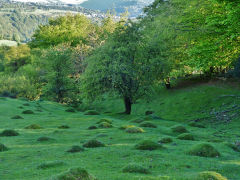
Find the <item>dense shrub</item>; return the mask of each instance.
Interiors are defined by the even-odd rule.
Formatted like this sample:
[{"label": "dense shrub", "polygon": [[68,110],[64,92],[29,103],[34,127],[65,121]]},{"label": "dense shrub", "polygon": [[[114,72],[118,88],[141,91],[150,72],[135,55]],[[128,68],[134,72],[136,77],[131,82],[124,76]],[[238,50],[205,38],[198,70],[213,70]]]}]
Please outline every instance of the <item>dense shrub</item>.
[{"label": "dense shrub", "polygon": [[170,129],[175,133],[187,133],[188,132],[186,128],[185,127],[180,125],[175,125],[177,126],[174,126]]},{"label": "dense shrub", "polygon": [[122,171],[125,173],[137,173],[146,174],[150,174],[150,171],[146,168],[140,165],[136,164],[130,164],[126,166],[125,166]]},{"label": "dense shrub", "polygon": [[213,146],[209,144],[204,143],[202,144],[198,144],[193,146],[187,153],[190,155],[205,157],[219,157],[220,155],[220,154]]},{"label": "dense shrub", "polygon": [[157,128],[157,125],[156,125],[151,122],[143,122],[138,126],[142,127],[153,128]]},{"label": "dense shrub", "polygon": [[165,142],[165,144],[173,142],[172,138],[168,137],[164,137],[157,142],[162,143],[164,144]]},{"label": "dense shrub", "polygon": [[73,153],[85,151],[83,150],[85,149],[79,146],[72,146],[71,149],[70,149],[66,152]]},{"label": "dense shrub", "polygon": [[144,140],[139,143],[135,145],[135,148],[139,150],[155,150],[162,147],[161,145],[150,140]]},{"label": "dense shrub", "polygon": [[93,140],[95,139],[91,140],[90,140],[83,144],[83,147],[90,148],[104,147],[105,145],[101,142],[97,140]]},{"label": "dense shrub", "polygon": [[14,130],[4,130],[0,135],[1,136],[17,136],[20,134]]},{"label": "dense shrub", "polygon": [[212,171],[205,171],[207,172],[203,172],[199,173],[197,178],[195,179],[198,180],[227,180],[227,178],[222,176],[222,175],[216,172]]},{"label": "dense shrub", "polygon": [[178,136],[177,138],[181,140],[194,140],[194,136],[192,134],[188,133],[184,133],[179,135]]},{"label": "dense shrub", "polygon": [[131,128],[127,128],[125,131],[128,133],[141,133],[145,132],[142,128],[136,127],[129,127]]}]

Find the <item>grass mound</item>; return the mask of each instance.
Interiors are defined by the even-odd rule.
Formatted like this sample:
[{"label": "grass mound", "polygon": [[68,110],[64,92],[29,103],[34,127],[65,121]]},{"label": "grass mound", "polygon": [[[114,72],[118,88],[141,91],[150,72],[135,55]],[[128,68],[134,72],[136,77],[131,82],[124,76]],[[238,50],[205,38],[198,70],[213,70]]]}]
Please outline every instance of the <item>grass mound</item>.
[{"label": "grass mound", "polygon": [[18,136],[19,134],[17,131],[13,130],[4,130],[0,135],[1,136]]},{"label": "grass mound", "polygon": [[205,128],[206,128],[203,124],[196,122],[190,122],[188,125],[192,127]]},{"label": "grass mound", "polygon": [[122,172],[127,173],[137,173],[146,174],[150,174],[150,171],[146,168],[140,165],[136,164],[130,164],[126,166],[125,166],[122,171]]},{"label": "grass mound", "polygon": [[40,125],[36,124],[31,124],[33,125],[30,125],[24,128],[27,129],[43,129]]},{"label": "grass mound", "polygon": [[222,175],[216,172],[212,171],[205,171],[207,172],[203,172],[199,173],[198,178],[197,176],[197,180],[227,180],[227,178],[222,176]]},{"label": "grass mound", "polygon": [[179,135],[178,136],[177,138],[181,140],[194,140],[194,136],[192,134],[188,133],[184,133]]},{"label": "grass mound", "polygon": [[187,154],[196,156],[207,157],[219,157],[220,155],[220,154],[212,145],[205,143],[201,144],[198,144],[194,146],[189,150]]},{"label": "grass mound", "polygon": [[142,141],[134,146],[136,147],[135,148],[139,150],[155,150],[162,147],[162,146],[150,140],[144,140]]},{"label": "grass mound", "polygon": [[41,169],[46,170],[44,169],[54,168],[65,165],[66,163],[62,161],[55,161],[51,162],[46,162],[41,164],[37,166],[37,169]]},{"label": "grass mound", "polygon": [[162,138],[157,142],[164,144],[170,143],[173,142],[172,138],[168,137],[164,137]]},{"label": "grass mound", "polygon": [[98,127],[93,125],[93,126],[88,127],[88,130],[91,130],[98,129]]},{"label": "grass mound", "polygon": [[114,122],[110,119],[101,119],[101,120],[96,123],[99,124],[105,122],[111,124]]},{"label": "grass mound", "polygon": [[35,113],[31,110],[26,110],[21,113],[23,114],[33,114]]},{"label": "grass mound", "polygon": [[84,146],[82,147],[90,148],[105,147],[105,145],[101,142],[97,140],[93,139],[94,140],[90,140],[82,145]]},{"label": "grass mound", "polygon": [[125,130],[129,128],[133,128],[137,126],[131,125],[124,125],[122,126],[118,129]]},{"label": "grass mound", "polygon": [[59,129],[67,129],[71,128],[67,125],[62,125],[57,128]]},{"label": "grass mound", "polygon": [[84,115],[100,115],[100,113],[98,111],[94,110],[89,110],[85,112]]},{"label": "grass mound", "polygon": [[184,126],[178,125],[176,126],[174,126],[171,128],[172,132],[177,133],[187,133],[188,132],[186,128]]},{"label": "grass mound", "polygon": [[62,174],[55,178],[57,180],[96,180],[96,178],[89,174],[85,169],[79,168],[73,168],[75,169],[70,169],[69,171]]},{"label": "grass mound", "polygon": [[68,112],[72,112],[72,113],[76,112],[74,108],[69,108],[64,111]]},{"label": "grass mound", "polygon": [[143,118],[138,118],[131,121],[133,123],[141,123],[145,121],[147,121]]},{"label": "grass mound", "polygon": [[23,106],[30,106],[30,104],[28,103],[24,103]]},{"label": "grass mound", "polygon": [[0,143],[0,152],[3,152],[8,150],[8,149],[5,145]]},{"label": "grass mound", "polygon": [[103,123],[100,123],[98,127],[101,128],[112,128],[113,127],[112,124],[105,122],[101,122]]},{"label": "grass mound", "polygon": [[128,133],[141,133],[145,132],[142,128],[136,127],[129,127],[131,128],[127,128],[125,131]]},{"label": "grass mound", "polygon": [[55,139],[48,137],[39,137],[37,140],[37,141],[42,142],[53,141]]},{"label": "grass mound", "polygon": [[24,119],[22,116],[18,115],[11,117],[11,119]]},{"label": "grass mound", "polygon": [[66,152],[72,153],[83,152],[84,150],[85,149],[79,146],[72,146],[71,149],[70,149]]},{"label": "grass mound", "polygon": [[151,122],[143,122],[138,126],[142,127],[153,128],[157,128],[157,125],[156,125]]}]

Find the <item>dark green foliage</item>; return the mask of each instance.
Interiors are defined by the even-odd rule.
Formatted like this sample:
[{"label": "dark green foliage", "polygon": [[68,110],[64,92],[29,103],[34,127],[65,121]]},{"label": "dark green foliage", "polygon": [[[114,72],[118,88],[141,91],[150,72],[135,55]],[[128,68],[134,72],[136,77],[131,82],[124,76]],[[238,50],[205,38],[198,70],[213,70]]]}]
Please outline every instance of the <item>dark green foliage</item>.
[{"label": "dark green foliage", "polygon": [[61,129],[67,129],[71,128],[67,125],[62,125],[57,128]]},{"label": "dark green foliage", "polygon": [[203,172],[200,172],[197,177],[196,180],[226,180],[228,179],[224,177],[220,174],[216,172],[212,171],[207,171]]},{"label": "dark green foliage", "polygon": [[5,145],[0,143],[0,152],[3,152],[8,150],[8,149]]},{"label": "dark green foliage", "polygon": [[184,133],[179,135],[178,136],[177,138],[181,140],[194,140],[194,136],[192,134],[188,133]]},{"label": "dark green foliage", "polygon": [[74,108],[70,108],[65,110],[67,112],[72,112],[72,113],[76,112]]},{"label": "dark green foliage", "polygon": [[142,127],[155,128],[157,128],[157,125],[156,125],[151,122],[143,122],[138,126]]},{"label": "dark green foliage", "polygon": [[202,144],[198,144],[193,146],[187,153],[187,154],[195,156],[208,157],[219,157],[220,155],[220,154],[213,146],[209,144],[204,143]]},{"label": "dark green foliage", "polygon": [[66,152],[72,153],[83,152],[84,150],[85,149],[79,146],[72,146],[71,149],[70,149]]},{"label": "dark green foliage", "polygon": [[88,127],[88,130],[91,130],[98,129],[97,126],[93,126],[95,125]]},{"label": "dark green foliage", "polygon": [[125,130],[127,133],[141,133],[145,132],[142,128],[136,127],[130,127]]},{"label": "dark green foliage", "polygon": [[62,166],[64,166],[66,163],[62,161],[54,161],[52,162],[46,162],[41,164],[37,166],[37,169],[41,169],[45,170],[50,168],[54,168]]},{"label": "dark green foliage", "polygon": [[138,118],[136,119],[131,121],[131,122],[136,123],[141,123],[145,121],[148,121],[143,118]]},{"label": "dark green foliage", "polygon": [[100,115],[100,113],[95,110],[89,110],[85,112],[84,115]]},{"label": "dark green foliage", "polygon": [[12,117],[10,118],[12,119],[25,119],[19,115],[17,115]]},{"label": "dark green foliage", "polygon": [[172,138],[168,137],[164,137],[162,138],[157,142],[162,143],[164,144],[165,142],[165,144],[173,142]]},{"label": "dark green foliage", "polygon": [[18,136],[19,134],[17,131],[13,130],[4,130],[0,135],[1,136]]},{"label": "dark green foliage", "polygon": [[188,132],[186,128],[185,127],[180,125],[177,125],[171,128],[172,132],[177,133],[187,133]]},{"label": "dark green foliage", "polygon": [[194,122],[190,122],[188,125],[193,127],[204,128],[206,127],[202,124],[197,122],[192,121]]},{"label": "dark green foliage", "polygon": [[146,110],[145,115],[150,115],[154,113],[154,111],[147,111]]},{"label": "dark green foliage", "polygon": [[75,169],[70,169],[69,171],[62,174],[55,178],[57,180],[96,180],[96,178],[89,174],[85,169],[79,168],[73,168]]},{"label": "dark green foliage", "polygon": [[37,140],[37,141],[42,142],[53,141],[55,139],[48,137],[39,137]]},{"label": "dark green foliage", "polygon": [[122,171],[125,173],[137,173],[146,174],[150,174],[150,171],[146,168],[138,164],[130,164],[126,166],[125,166]]},{"label": "dark green foliage", "polygon": [[30,125],[24,128],[27,129],[43,129],[40,125],[36,124],[31,124],[33,125]]},{"label": "dark green foliage", "polygon": [[22,105],[24,106],[30,106],[30,104],[29,103],[25,103],[25,104]]},{"label": "dark green foliage", "polygon": [[102,119],[96,123],[99,124],[103,122],[105,122],[111,124],[112,124],[113,121],[110,119]]},{"label": "dark green foliage", "polygon": [[21,113],[23,114],[33,114],[35,113],[31,110],[26,110]]},{"label": "dark green foliage", "polygon": [[135,148],[139,150],[155,150],[162,147],[161,145],[153,141],[149,140],[144,140],[139,143],[135,145]]},{"label": "dark green foliage", "polygon": [[240,142],[236,142],[234,143],[227,143],[226,145],[232,149],[237,152],[240,152]]},{"label": "dark green foliage", "polygon": [[94,140],[90,140],[83,144],[83,147],[90,148],[104,147],[105,145],[101,142],[97,140],[93,139]]},{"label": "dark green foliage", "polygon": [[101,122],[103,123],[100,123],[98,127],[101,128],[112,128],[113,127],[112,124],[105,122]]}]

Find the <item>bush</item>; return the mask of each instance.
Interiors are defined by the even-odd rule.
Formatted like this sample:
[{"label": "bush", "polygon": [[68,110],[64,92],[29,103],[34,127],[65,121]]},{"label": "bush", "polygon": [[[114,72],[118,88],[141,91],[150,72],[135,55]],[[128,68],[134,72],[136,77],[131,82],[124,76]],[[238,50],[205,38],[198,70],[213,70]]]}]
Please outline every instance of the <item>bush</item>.
[{"label": "bush", "polygon": [[101,128],[112,128],[113,127],[112,124],[105,122],[101,122],[103,123],[100,123],[98,127]]},{"label": "bush", "polygon": [[124,125],[122,126],[118,129],[125,130],[129,128],[135,128],[137,126],[131,125]]},{"label": "bush", "polygon": [[40,142],[53,141],[55,139],[48,137],[40,137],[36,140]]},{"label": "bush", "polygon": [[91,130],[98,129],[97,126],[92,126],[88,127],[88,130]]},{"label": "bush", "polygon": [[188,133],[182,133],[184,134],[180,134],[177,138],[181,140],[194,140],[194,136],[192,134]]},{"label": "bush", "polygon": [[126,166],[125,166],[122,171],[125,173],[137,173],[146,174],[150,174],[150,171],[146,168],[140,165],[136,164],[130,164]]},{"label": "bush", "polygon": [[20,134],[14,130],[4,130],[0,135],[1,136],[17,136]]},{"label": "bush", "polygon": [[11,119],[24,119],[24,118],[18,115],[11,117]]},{"label": "bush", "polygon": [[72,113],[76,112],[74,108],[70,108],[65,110],[67,112],[72,112]]},{"label": "bush", "polygon": [[168,137],[164,137],[157,142],[162,143],[164,144],[165,142],[165,144],[173,142],[172,138]]},{"label": "bush", "polygon": [[158,127],[154,124],[150,122],[143,122],[138,126],[142,127],[155,128],[156,128]]},{"label": "bush", "polygon": [[84,115],[100,115],[100,113],[95,110],[89,110],[85,112]]},{"label": "bush", "polygon": [[55,178],[57,180],[96,180],[96,178],[89,174],[85,169],[79,168],[73,168],[75,169],[70,169],[69,171],[62,174]]},{"label": "bush", "polygon": [[49,162],[43,163],[37,166],[37,169],[41,169],[46,170],[44,169],[54,168],[65,165],[66,164],[62,161],[52,161],[54,162]]},{"label": "bush", "polygon": [[125,131],[128,133],[141,133],[145,132],[142,128],[136,127],[129,127],[131,128],[127,128]]},{"label": "bush", "polygon": [[112,124],[113,121],[109,119],[102,119],[96,123],[99,124],[105,122],[111,124]]},{"label": "bush", "polygon": [[21,113],[23,114],[33,114],[35,113],[31,110],[26,110]]},{"label": "bush", "polygon": [[199,173],[198,178],[197,176],[197,180],[227,180],[227,178],[222,176],[222,175],[216,172],[210,171],[205,171],[207,172],[203,172]]},{"label": "bush", "polygon": [[170,129],[175,133],[187,133],[188,132],[184,126],[178,125],[176,126],[174,126]]},{"label": "bush", "polygon": [[61,129],[67,129],[71,128],[67,125],[62,125],[57,128]]},{"label": "bush", "polygon": [[206,128],[203,124],[196,122],[190,122],[188,125],[192,127],[205,128]]},{"label": "bush", "polygon": [[5,145],[0,143],[0,152],[3,152],[8,150],[8,149]]},{"label": "bush", "polygon": [[83,147],[90,148],[105,147],[105,145],[101,142],[97,140],[90,140],[84,144],[83,143]]},{"label": "bush", "polygon": [[24,128],[27,129],[43,129],[40,125],[36,124],[31,124],[33,125],[30,125]]},{"label": "bush", "polygon": [[219,157],[220,155],[220,154],[212,145],[205,143],[201,144],[198,144],[192,147],[187,153],[190,155],[198,156],[203,157]]},{"label": "bush", "polygon": [[72,153],[81,152],[85,151],[83,150],[85,149],[79,146],[72,146],[71,149],[70,149],[66,152]]},{"label": "bush", "polygon": [[150,140],[144,140],[142,141],[136,145],[135,146],[136,149],[141,150],[155,150],[162,147],[161,145],[154,142]]}]

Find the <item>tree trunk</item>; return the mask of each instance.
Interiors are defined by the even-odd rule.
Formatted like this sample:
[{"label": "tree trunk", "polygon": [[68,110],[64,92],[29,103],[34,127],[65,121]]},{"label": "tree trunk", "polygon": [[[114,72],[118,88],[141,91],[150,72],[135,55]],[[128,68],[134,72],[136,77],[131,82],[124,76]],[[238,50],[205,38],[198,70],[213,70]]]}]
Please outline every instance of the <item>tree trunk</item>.
[{"label": "tree trunk", "polygon": [[128,97],[124,97],[125,110],[125,114],[131,114],[131,109],[132,103],[130,98]]}]

